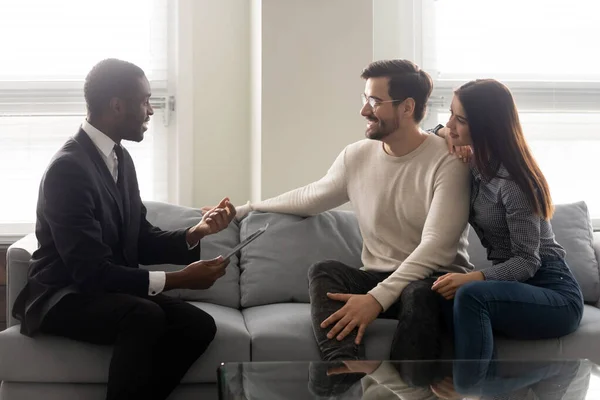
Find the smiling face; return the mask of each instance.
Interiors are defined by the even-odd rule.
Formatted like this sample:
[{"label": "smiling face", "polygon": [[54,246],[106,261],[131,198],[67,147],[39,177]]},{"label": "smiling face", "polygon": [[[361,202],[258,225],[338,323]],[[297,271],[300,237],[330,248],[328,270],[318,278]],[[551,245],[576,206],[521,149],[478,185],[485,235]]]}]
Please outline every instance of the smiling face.
[{"label": "smiling face", "polygon": [[468,120],[461,102],[455,94],[452,101],[450,111],[451,115],[449,120],[445,126],[451,130],[449,134],[451,141],[454,146],[468,146],[472,145],[472,142]]},{"label": "smiling face", "polygon": [[398,112],[398,103],[390,97],[388,85],[389,78],[381,77],[367,79],[363,96],[363,106],[360,112],[367,120],[367,127],[364,135],[369,139],[376,140],[382,140],[400,128],[400,116]]}]

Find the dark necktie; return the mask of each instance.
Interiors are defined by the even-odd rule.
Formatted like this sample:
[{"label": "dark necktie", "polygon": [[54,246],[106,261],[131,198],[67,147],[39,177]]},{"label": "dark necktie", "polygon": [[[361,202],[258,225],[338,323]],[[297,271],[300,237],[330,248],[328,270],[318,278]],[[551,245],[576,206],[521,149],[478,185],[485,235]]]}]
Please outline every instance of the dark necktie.
[{"label": "dark necktie", "polygon": [[125,179],[124,172],[124,157],[123,148],[119,145],[115,145],[114,150],[117,157],[117,181],[116,183],[122,197],[126,196],[125,195],[124,180]]}]

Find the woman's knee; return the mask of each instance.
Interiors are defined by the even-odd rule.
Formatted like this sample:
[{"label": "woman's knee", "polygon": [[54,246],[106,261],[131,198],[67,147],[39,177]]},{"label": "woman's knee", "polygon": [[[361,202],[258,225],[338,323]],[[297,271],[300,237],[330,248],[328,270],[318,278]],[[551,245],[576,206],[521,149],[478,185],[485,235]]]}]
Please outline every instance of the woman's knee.
[{"label": "woman's knee", "polygon": [[455,296],[455,307],[460,307],[460,303],[465,303],[482,302],[485,298],[485,294],[487,290],[486,282],[482,281],[472,281],[466,283],[457,289]]}]

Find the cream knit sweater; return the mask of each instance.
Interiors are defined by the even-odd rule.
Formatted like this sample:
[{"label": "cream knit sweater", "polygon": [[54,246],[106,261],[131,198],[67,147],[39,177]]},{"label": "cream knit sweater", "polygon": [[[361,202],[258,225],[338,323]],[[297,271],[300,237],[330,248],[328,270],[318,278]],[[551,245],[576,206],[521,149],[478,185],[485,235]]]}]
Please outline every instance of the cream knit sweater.
[{"label": "cream knit sweater", "polygon": [[250,211],[274,212],[305,216],[312,216],[337,207],[350,201],[355,212],[363,239],[362,262],[365,270],[394,272],[370,291],[386,311],[398,298],[402,291],[410,282],[428,277],[437,272],[464,272],[472,269],[467,253],[467,231],[470,191],[468,166],[461,162],[456,156],[448,154],[447,147],[444,139],[431,135],[416,149],[405,156],[395,157],[386,153],[381,142],[365,139],[347,146],[339,155],[324,177],[315,182],[267,200],[237,207],[237,218],[241,219]]}]

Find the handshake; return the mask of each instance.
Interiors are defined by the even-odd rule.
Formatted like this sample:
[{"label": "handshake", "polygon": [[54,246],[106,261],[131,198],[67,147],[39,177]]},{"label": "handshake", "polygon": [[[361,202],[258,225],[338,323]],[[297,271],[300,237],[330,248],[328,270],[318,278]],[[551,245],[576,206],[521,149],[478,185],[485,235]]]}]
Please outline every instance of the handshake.
[{"label": "handshake", "polygon": [[[226,274],[225,273],[230,260],[220,256],[210,260],[200,260],[190,264],[180,271],[166,273],[166,278],[164,291],[178,288],[191,289],[208,289],[221,277]],[[224,198],[217,206],[211,208],[205,207],[202,209],[203,213],[201,221],[196,225],[188,230],[187,237],[188,244],[192,246],[197,245],[202,238],[209,235],[217,233],[225,229],[235,217],[236,213],[235,207],[231,204],[228,198]]]}]

